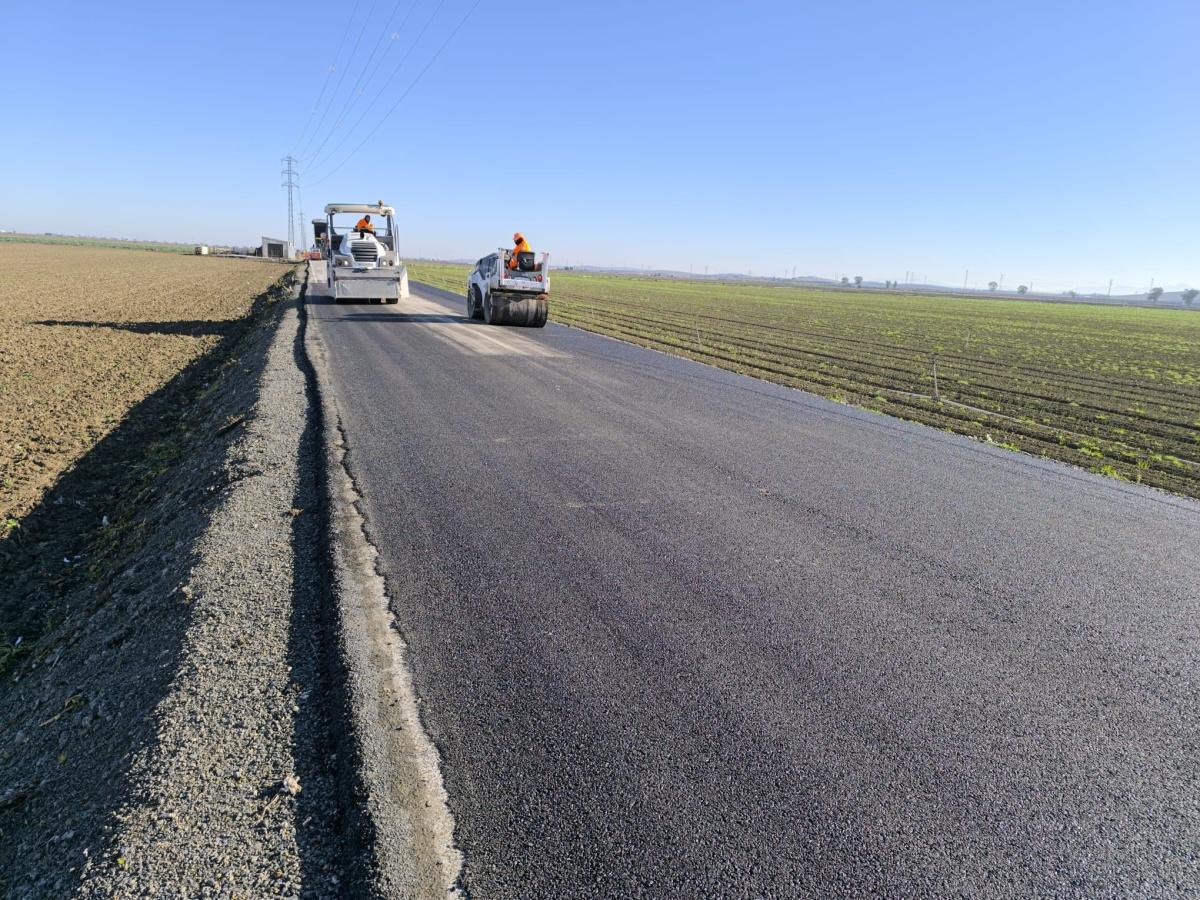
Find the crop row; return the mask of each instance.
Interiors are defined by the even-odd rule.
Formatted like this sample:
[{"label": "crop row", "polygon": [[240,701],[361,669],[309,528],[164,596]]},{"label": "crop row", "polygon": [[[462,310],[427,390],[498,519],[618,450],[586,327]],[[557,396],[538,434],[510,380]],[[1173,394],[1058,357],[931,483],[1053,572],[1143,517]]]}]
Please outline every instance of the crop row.
[{"label": "crop row", "polygon": [[[1079,389],[1067,384],[1030,379],[1024,373],[1008,378],[988,365],[979,366],[964,358],[951,356],[941,359],[941,394],[969,403],[991,408],[1001,413],[1016,403],[1031,409],[1060,408],[1059,414],[1085,422],[1090,427],[1100,426],[1102,416],[1104,428],[1127,427],[1171,441],[1190,442],[1196,431],[1200,410],[1189,399],[1186,405],[1169,408],[1166,415],[1153,414],[1137,407],[1114,413],[1114,392],[1104,395],[1089,384]],[[704,353],[707,347],[725,348],[741,359],[803,359],[810,366],[841,372],[849,380],[880,388],[908,385],[907,390],[926,393],[933,391],[931,359],[907,353],[882,352],[863,356],[861,348],[851,348],[851,353],[825,342],[781,343],[763,334],[764,329],[728,328],[628,314],[622,317],[624,324],[672,335],[676,343]],[[603,325],[602,320],[582,316],[578,324]],[[1154,401],[1153,395],[1143,394],[1136,398],[1137,403]]]},{"label": "crop row", "polygon": [[[911,420],[1130,480],[1200,497],[1200,316],[1192,312],[938,296],[906,296],[799,288],[557,272],[553,275],[551,316],[558,321]],[[461,293],[467,268],[420,264],[415,277]],[[938,370],[936,397],[932,371],[936,357]]]}]

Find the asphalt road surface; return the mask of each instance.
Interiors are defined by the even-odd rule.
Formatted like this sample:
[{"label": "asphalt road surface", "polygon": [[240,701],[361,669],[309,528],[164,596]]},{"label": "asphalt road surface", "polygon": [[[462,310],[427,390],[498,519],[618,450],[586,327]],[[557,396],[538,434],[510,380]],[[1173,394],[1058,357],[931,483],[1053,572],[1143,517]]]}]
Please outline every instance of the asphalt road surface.
[{"label": "asphalt road surface", "polygon": [[415,284],[413,299],[396,306],[340,305],[310,294],[310,323],[323,339],[357,481],[410,658],[427,728],[439,748],[471,897],[949,895],[1167,896],[1200,893],[1200,666],[1200,505],[564,327],[502,329],[464,320],[462,299]]}]

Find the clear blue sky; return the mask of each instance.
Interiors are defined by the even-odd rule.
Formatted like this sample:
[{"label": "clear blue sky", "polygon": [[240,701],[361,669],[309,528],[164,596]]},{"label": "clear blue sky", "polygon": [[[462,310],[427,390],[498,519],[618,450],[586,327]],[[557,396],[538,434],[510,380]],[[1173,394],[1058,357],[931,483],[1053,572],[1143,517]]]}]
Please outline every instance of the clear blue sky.
[{"label": "clear blue sky", "polygon": [[[342,0],[338,2],[81,3],[6,3],[0,41],[5,61],[4,140],[0,141],[0,227],[232,244],[287,231],[279,159],[290,151],[311,157],[361,80],[362,92],[323,151],[347,140],[328,165],[311,158],[301,163],[304,210],[310,220],[325,202],[383,199],[400,207],[403,244],[411,256],[475,257],[505,242],[516,227],[562,262],[740,271],[902,278],[906,270],[941,282],[1030,281],[1039,288],[1090,288],[1200,285],[1200,5],[1195,0],[983,2],[552,2],[483,0],[420,81],[359,151],[350,154],[439,48],[475,0]],[[321,92],[332,95],[340,87],[316,141],[297,143]],[[340,60],[333,58],[348,15],[354,13]],[[382,34],[376,61],[360,80],[360,71]]]}]

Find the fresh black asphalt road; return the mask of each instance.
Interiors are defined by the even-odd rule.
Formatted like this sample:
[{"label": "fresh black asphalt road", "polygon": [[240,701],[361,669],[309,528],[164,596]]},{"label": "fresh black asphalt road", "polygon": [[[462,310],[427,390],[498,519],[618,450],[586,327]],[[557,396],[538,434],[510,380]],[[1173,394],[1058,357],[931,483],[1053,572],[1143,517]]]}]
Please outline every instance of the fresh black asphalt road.
[{"label": "fresh black asphalt road", "polygon": [[373,542],[377,544],[429,733],[438,746],[471,897],[1094,896],[1174,896],[1200,893],[1200,666],[1200,505],[553,324],[542,330],[497,329],[463,319],[461,298],[415,284],[413,299],[396,306],[340,305],[310,294],[310,325],[319,331]]}]

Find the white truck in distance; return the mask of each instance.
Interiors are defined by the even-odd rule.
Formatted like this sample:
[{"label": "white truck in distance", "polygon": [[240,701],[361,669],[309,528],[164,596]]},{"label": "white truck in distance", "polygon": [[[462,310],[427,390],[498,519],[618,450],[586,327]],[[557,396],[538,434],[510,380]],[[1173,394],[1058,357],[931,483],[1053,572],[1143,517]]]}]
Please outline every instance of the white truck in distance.
[{"label": "white truck in distance", "polygon": [[[324,248],[327,261],[327,277],[330,293],[336,303],[345,300],[364,300],[393,304],[409,296],[408,273],[397,252],[394,208],[381,202],[377,204],[330,204],[325,207],[326,221]],[[355,226],[366,214],[372,217],[372,230],[356,230]]]},{"label": "white truck in distance", "polygon": [[480,259],[469,275],[467,286],[467,316],[474,319],[483,318],[488,324],[543,327],[548,317],[549,269],[549,253],[543,253],[539,262],[533,252],[519,252],[516,268],[507,268],[514,251],[503,248]]}]

